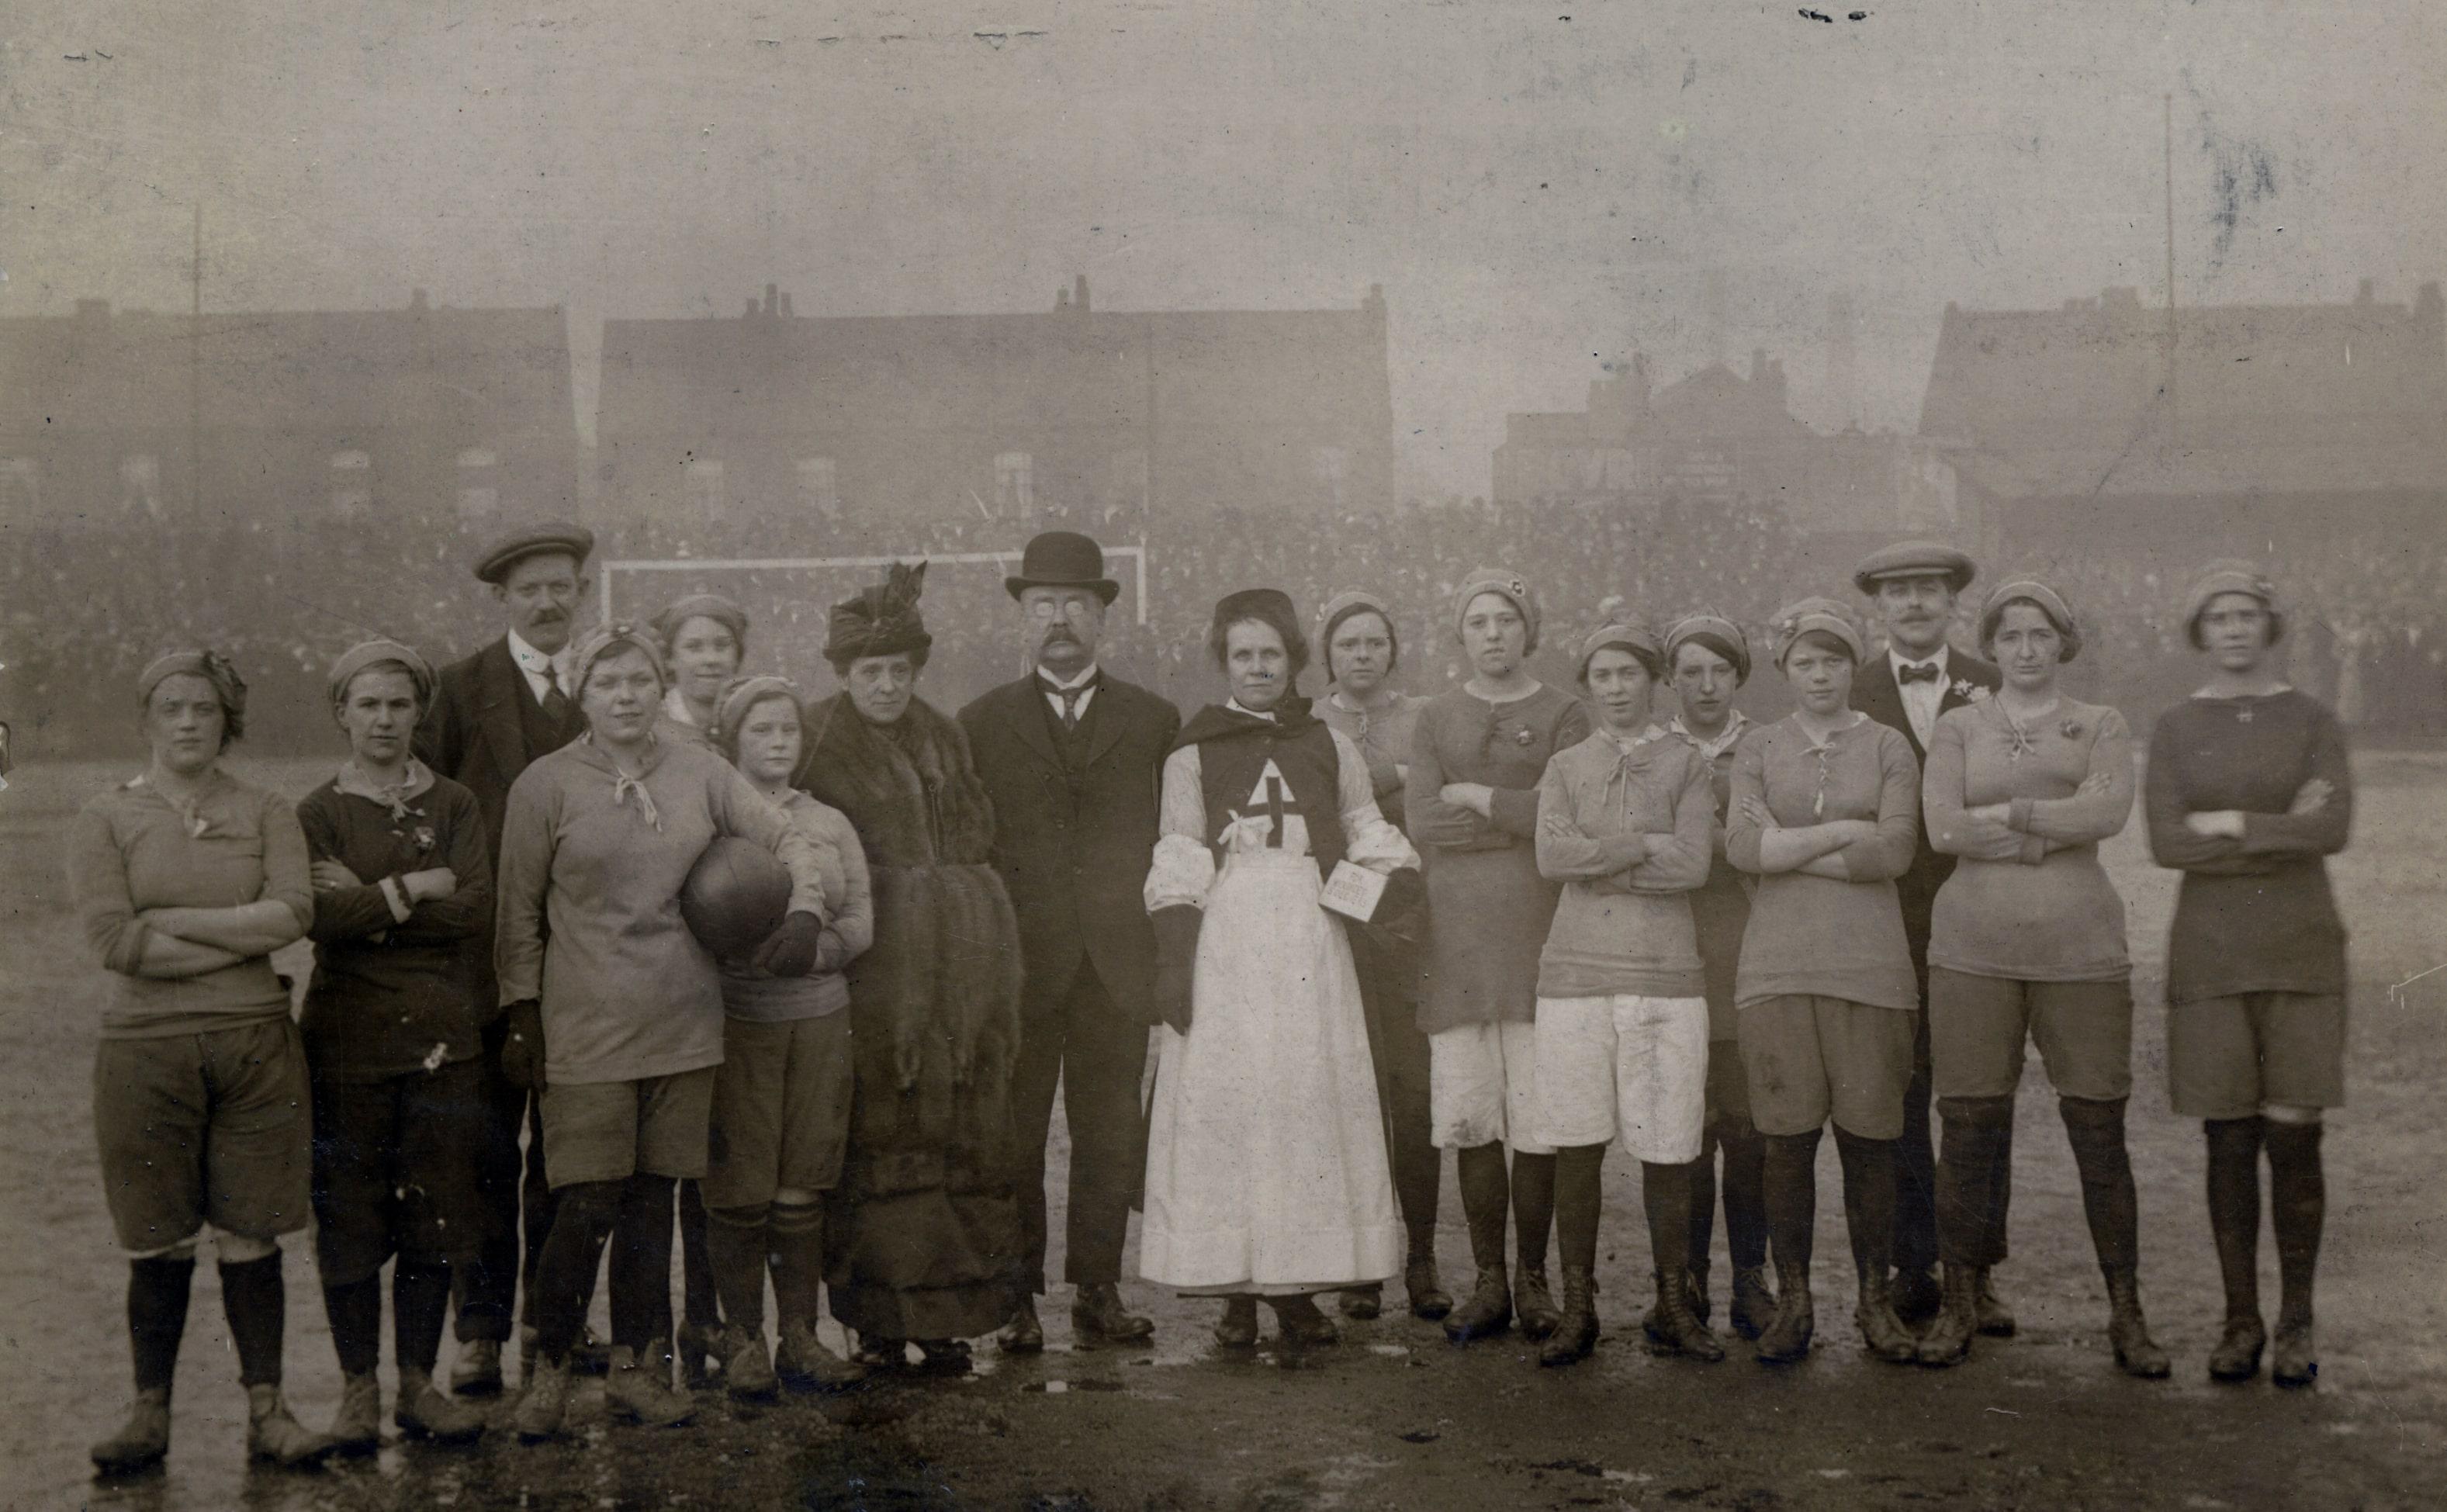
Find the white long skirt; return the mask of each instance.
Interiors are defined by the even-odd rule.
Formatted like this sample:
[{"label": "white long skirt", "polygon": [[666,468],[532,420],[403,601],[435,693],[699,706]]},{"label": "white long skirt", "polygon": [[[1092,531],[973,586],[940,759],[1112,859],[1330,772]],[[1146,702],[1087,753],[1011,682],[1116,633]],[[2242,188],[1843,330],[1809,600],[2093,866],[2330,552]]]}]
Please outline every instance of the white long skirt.
[{"label": "white long skirt", "polygon": [[1145,1278],[1191,1292],[1291,1295],[1387,1279],[1399,1271],[1404,1236],[1388,1170],[1384,1131],[1353,959],[1340,924],[1318,904],[1319,875],[1314,859],[1283,850],[1229,855],[1207,897],[1196,957],[1191,1030],[1163,1035],[1151,1116],[1141,1252]]}]

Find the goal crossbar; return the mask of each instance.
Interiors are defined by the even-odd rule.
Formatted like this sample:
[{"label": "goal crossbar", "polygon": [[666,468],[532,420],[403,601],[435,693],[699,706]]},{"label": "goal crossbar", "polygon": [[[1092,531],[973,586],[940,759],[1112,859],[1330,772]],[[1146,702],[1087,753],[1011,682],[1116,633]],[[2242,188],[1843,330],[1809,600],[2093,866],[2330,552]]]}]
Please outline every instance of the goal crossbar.
[{"label": "goal crossbar", "polygon": [[[913,559],[909,554],[879,556],[769,558],[634,558],[605,559],[598,563],[598,611],[607,621],[615,617],[613,579],[616,572],[689,572],[717,570],[802,570],[881,567]],[[1106,558],[1127,558],[1132,562],[1136,622],[1144,627],[1148,621],[1147,583],[1147,547],[1140,545],[1104,547]],[[925,560],[959,564],[1017,563],[1022,554],[1018,551],[922,554]]]}]

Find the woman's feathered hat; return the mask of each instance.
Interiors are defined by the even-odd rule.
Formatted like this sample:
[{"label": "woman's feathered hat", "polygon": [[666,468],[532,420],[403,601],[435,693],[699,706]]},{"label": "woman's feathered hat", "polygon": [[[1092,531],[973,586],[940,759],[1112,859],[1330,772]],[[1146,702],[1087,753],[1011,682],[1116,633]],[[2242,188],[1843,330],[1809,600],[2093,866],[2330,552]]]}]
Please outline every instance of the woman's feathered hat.
[{"label": "woman's feathered hat", "polygon": [[838,666],[864,657],[907,654],[922,657],[933,644],[918,607],[927,564],[922,560],[915,564],[892,563],[882,583],[868,585],[853,597],[834,605],[829,614],[825,657]]}]

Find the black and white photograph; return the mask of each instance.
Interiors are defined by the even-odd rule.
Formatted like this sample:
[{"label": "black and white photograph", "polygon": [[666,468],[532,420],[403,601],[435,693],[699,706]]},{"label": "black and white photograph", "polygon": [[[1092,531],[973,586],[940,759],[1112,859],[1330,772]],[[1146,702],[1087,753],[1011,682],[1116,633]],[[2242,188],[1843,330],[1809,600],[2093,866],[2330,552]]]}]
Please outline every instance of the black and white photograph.
[{"label": "black and white photograph", "polygon": [[2401,1509],[2438,1504],[2447,1445],[2447,23],[2420,0],[1771,3],[570,0],[17,0],[0,28],[0,1512],[716,1509]]}]

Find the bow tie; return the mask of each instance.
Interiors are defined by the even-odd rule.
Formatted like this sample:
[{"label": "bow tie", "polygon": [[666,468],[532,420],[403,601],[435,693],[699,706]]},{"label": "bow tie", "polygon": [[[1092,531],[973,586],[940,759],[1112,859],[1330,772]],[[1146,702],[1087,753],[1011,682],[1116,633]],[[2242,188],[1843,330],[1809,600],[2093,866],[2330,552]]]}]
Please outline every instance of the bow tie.
[{"label": "bow tie", "polygon": [[1899,685],[1907,685],[1923,682],[1934,683],[1941,680],[1941,669],[1935,661],[1917,663],[1904,663],[1896,670]]}]

